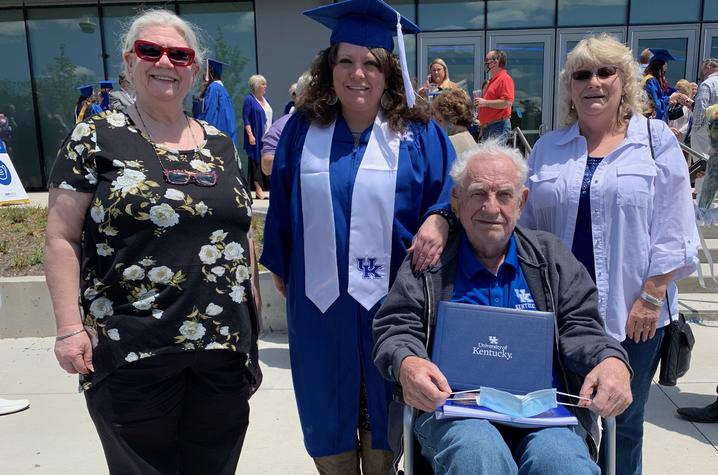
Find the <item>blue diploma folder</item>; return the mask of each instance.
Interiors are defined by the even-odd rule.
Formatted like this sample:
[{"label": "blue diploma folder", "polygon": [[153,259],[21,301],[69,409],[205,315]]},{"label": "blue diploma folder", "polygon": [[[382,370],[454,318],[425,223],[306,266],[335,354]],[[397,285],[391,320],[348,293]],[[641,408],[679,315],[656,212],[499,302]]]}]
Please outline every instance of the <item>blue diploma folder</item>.
[{"label": "blue diploma folder", "polygon": [[553,344],[554,340],[554,314],[549,312],[531,311],[443,301],[439,303],[432,352],[432,360],[446,377],[453,391],[464,390],[487,386],[517,394],[525,394],[532,391],[552,387]]}]

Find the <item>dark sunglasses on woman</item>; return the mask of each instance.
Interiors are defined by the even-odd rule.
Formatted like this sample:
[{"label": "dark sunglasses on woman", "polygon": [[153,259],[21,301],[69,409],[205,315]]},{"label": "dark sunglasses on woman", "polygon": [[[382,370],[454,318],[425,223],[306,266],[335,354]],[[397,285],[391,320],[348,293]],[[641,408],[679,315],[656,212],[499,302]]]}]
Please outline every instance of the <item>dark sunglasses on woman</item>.
[{"label": "dark sunglasses on woman", "polygon": [[586,81],[591,79],[594,75],[603,80],[607,79],[617,74],[618,68],[614,66],[604,66],[596,69],[595,74],[592,70],[584,69],[575,71],[571,74],[571,78],[576,81]]},{"label": "dark sunglasses on woman", "polygon": [[193,64],[195,56],[195,52],[192,48],[175,46],[165,47],[153,42],[145,40],[135,40],[133,50],[137,57],[143,60],[151,62],[158,62],[165,53],[169,60],[174,66],[185,67]]}]

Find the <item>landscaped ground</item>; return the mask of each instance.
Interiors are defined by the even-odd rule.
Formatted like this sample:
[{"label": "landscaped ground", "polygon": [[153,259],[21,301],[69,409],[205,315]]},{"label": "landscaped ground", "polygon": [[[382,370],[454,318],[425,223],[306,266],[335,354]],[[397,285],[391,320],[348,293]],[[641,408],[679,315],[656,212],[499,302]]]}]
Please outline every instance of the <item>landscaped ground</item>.
[{"label": "landscaped ground", "polygon": [[[0,207],[0,277],[6,277],[30,275],[44,275],[43,261],[45,232],[47,222],[47,209],[43,207],[31,207],[11,206],[9,207]],[[258,214],[252,217],[256,235],[257,255],[261,257],[264,226],[264,216]]]}]

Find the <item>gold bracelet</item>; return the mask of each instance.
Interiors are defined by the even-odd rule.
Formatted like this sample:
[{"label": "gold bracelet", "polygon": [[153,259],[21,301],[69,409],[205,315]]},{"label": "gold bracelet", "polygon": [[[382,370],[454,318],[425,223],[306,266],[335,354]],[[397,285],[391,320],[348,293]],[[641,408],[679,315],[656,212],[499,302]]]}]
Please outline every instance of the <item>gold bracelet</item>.
[{"label": "gold bracelet", "polygon": [[59,341],[64,340],[71,337],[79,334],[85,332],[85,330],[84,328],[73,332],[71,332],[71,333],[59,336],[56,336],[56,341]]}]

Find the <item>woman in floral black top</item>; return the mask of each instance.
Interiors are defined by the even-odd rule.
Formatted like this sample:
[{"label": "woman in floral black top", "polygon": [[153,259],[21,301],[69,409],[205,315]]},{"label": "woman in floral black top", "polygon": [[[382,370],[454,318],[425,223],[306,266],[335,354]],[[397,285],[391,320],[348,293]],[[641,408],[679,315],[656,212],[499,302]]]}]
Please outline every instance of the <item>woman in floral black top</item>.
[{"label": "woman in floral black top", "polygon": [[46,272],[56,317],[58,335],[55,352],[62,368],[71,373],[78,373],[112,473],[234,473],[248,423],[248,398],[261,379],[256,359],[258,321],[251,276],[256,270],[249,235],[251,204],[232,140],[208,124],[189,119],[183,112],[183,100],[199,72],[199,49],[193,27],[165,9],[143,13],[131,25],[123,42],[125,68],[138,97],[135,105],[125,112],[107,111],[77,125],[60,150],[51,176],[46,251]]}]

